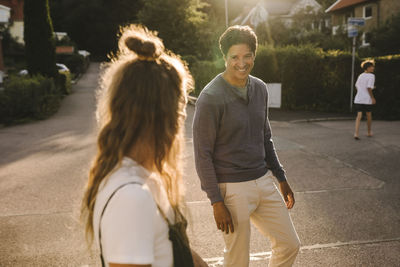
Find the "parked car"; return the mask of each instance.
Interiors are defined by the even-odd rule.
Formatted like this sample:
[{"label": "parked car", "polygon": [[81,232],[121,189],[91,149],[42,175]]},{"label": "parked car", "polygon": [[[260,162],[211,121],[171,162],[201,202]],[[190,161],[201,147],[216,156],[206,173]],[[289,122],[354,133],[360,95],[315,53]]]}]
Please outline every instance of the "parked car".
[{"label": "parked car", "polygon": [[[56,63],[56,67],[59,73],[64,73],[62,74],[70,73],[70,72],[69,68],[65,65],[60,63]],[[27,75],[28,75],[28,70],[24,69],[18,72],[18,74],[22,76]]]},{"label": "parked car", "polygon": [[70,73],[70,72],[69,68],[65,65],[60,63],[56,63],[56,66],[59,73]]}]

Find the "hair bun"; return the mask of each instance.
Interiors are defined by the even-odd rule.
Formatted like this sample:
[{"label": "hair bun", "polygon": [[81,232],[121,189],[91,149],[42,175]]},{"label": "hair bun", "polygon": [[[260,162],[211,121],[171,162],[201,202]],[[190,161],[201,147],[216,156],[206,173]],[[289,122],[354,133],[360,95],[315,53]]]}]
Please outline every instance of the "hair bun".
[{"label": "hair bun", "polygon": [[157,45],[156,43],[150,40],[145,40],[141,38],[138,36],[131,36],[127,38],[126,37],[125,44],[128,49],[132,51],[138,55],[139,57],[143,57],[153,59],[157,58],[161,55],[162,48],[158,46]]}]

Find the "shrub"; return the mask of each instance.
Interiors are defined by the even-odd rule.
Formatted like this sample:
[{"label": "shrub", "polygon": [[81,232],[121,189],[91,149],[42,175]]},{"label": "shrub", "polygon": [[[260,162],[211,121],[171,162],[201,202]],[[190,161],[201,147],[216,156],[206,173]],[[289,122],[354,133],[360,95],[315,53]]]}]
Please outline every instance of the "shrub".
[{"label": "shrub", "polygon": [[390,55],[387,56],[375,58],[376,65],[375,72],[376,81],[375,82],[376,88],[373,92],[377,102],[375,109],[373,112],[374,117],[387,119],[392,120],[400,120],[400,91],[398,87],[400,83],[400,75],[399,71],[400,67],[400,55]]},{"label": "shrub", "polygon": [[70,70],[72,74],[76,76],[81,74],[85,72],[87,69],[89,65],[89,59],[85,59],[85,57],[81,55],[76,53],[77,54],[67,55],[57,55],[57,62],[59,62],[65,64]]},{"label": "shrub", "polygon": [[192,74],[195,81],[195,89],[194,94],[198,96],[201,91],[215,76],[224,70],[224,64],[223,59],[220,59],[216,61],[198,61],[194,63],[189,65],[189,68]]},{"label": "shrub", "polygon": [[256,60],[252,74],[257,77],[268,83],[273,83],[280,82],[282,78],[279,69],[278,64],[279,66],[277,55],[277,51],[273,48],[269,46],[260,46],[257,50]]},{"label": "shrub", "polygon": [[70,94],[72,85],[71,84],[71,74],[69,73],[58,73],[58,74],[55,79],[55,84],[61,94],[66,95]]},{"label": "shrub", "polygon": [[252,74],[260,78],[267,83],[282,83],[282,108],[321,111],[345,111],[349,105],[350,95],[351,56],[348,52],[331,51],[327,52],[309,45],[305,46],[289,46],[276,48],[260,46],[258,50],[254,68]]},{"label": "shrub", "polygon": [[0,92],[0,103],[2,108],[0,108],[0,122],[7,123],[23,119],[43,119],[53,114],[58,110],[60,103],[61,95],[52,78],[47,78],[40,75],[31,77],[29,76],[12,76],[4,83],[4,90]]},{"label": "shrub", "polygon": [[[322,88],[323,92],[318,99],[313,101],[319,101],[320,105],[317,110],[331,112],[348,112],[350,107],[351,70],[351,65],[352,57],[350,53],[336,50],[337,51],[327,51],[322,58],[324,67],[319,71],[322,72]],[[356,56],[355,67],[355,74],[359,73],[361,70],[360,65],[360,61]],[[355,88],[351,100],[352,102],[354,100]],[[354,84],[357,77],[356,74],[355,76]]]}]

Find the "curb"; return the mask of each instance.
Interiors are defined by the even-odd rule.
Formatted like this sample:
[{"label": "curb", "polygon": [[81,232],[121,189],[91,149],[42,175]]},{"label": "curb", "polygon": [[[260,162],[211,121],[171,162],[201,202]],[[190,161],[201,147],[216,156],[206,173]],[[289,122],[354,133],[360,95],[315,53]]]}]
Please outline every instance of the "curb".
[{"label": "curb", "polygon": [[329,121],[333,121],[350,120],[354,120],[354,118],[348,117],[329,117],[325,118],[318,118],[308,119],[292,120],[287,122],[294,123],[310,123],[314,122]]}]

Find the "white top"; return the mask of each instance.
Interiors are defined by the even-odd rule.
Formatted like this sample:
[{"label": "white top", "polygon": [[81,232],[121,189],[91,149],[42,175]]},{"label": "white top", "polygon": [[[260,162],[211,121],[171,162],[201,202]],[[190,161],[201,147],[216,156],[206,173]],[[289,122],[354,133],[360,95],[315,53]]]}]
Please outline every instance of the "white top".
[{"label": "white top", "polygon": [[369,88],[374,89],[375,75],[371,73],[367,73],[363,72],[365,73],[360,74],[357,80],[355,85],[357,89],[357,93],[354,100],[354,103],[359,104],[372,104],[372,100],[369,94],[368,89]]},{"label": "white top", "polygon": [[150,264],[154,267],[173,267],[173,256],[172,245],[168,235],[168,225],[160,213],[157,207],[156,201],[164,212],[171,222],[174,222],[174,214],[169,202],[165,191],[158,176],[148,171],[130,158],[125,157],[122,162],[121,166],[115,169],[108,178],[103,181],[98,192],[94,209],[93,224],[95,240],[99,246],[98,232],[100,216],[106,202],[112,193],[121,185],[130,182],[138,182],[141,184],[130,184],[120,188],[117,192],[111,199],[105,211],[101,223],[101,225],[103,256],[107,267],[109,262],[123,264]]}]

